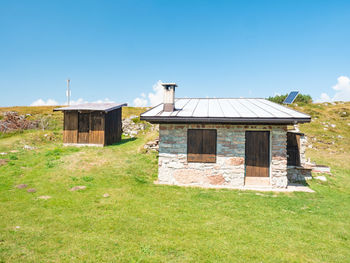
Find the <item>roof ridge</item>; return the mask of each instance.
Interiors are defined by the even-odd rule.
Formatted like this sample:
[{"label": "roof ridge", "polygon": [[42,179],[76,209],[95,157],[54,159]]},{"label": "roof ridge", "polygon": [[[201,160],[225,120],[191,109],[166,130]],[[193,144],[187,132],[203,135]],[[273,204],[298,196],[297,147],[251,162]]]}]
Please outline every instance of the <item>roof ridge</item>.
[{"label": "roof ridge", "polygon": [[178,99],[254,99],[252,100],[257,99],[262,99],[266,100],[266,98],[260,98],[258,97],[254,98],[256,97],[252,98],[245,98],[239,97],[241,98],[229,97],[213,97],[209,98],[201,97],[183,97],[181,98],[175,98]]}]

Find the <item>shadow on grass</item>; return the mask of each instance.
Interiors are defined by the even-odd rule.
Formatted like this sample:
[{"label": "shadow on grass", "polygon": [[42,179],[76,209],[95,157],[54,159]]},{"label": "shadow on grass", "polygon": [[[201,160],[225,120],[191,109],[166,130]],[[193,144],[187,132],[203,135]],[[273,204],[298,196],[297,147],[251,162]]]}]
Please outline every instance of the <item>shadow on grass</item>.
[{"label": "shadow on grass", "polygon": [[108,146],[115,146],[124,144],[130,142],[134,141],[138,138],[133,137],[135,138],[125,138],[121,139],[121,141],[113,144],[111,145]]}]

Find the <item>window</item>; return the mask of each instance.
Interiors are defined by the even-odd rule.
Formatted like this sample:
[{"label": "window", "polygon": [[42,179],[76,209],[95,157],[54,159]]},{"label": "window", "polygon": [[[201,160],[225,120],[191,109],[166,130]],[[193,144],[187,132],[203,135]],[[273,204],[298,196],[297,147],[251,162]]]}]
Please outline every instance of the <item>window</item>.
[{"label": "window", "polygon": [[217,138],[217,134],[216,130],[210,129],[188,129],[187,140],[187,161],[189,162],[216,163],[216,152]]}]

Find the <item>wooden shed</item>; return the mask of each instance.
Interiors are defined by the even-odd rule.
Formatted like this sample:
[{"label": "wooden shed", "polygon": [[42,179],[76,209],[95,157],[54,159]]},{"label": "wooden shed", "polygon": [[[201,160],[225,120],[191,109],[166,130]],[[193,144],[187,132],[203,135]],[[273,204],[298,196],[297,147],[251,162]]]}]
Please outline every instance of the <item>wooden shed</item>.
[{"label": "wooden shed", "polygon": [[99,146],[111,145],[121,140],[122,130],[122,107],[128,105],[125,103],[121,104],[111,103],[89,103],[87,104],[77,105],[54,109],[54,111],[62,111],[64,114],[63,137],[63,143],[66,145],[76,145]]}]

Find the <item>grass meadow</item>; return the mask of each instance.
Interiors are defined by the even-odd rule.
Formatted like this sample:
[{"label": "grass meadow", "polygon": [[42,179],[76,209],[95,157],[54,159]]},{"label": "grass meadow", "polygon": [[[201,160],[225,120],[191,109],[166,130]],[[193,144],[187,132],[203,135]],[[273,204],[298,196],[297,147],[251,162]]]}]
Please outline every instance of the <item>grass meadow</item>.
[{"label": "grass meadow", "polygon": [[[333,105],[317,104],[292,106],[313,116],[313,122],[301,126],[301,130],[306,133],[313,146],[307,150],[307,156],[320,164],[330,165],[333,176],[327,175],[328,182],[312,180],[308,183],[315,193],[281,193],[207,189],[158,185],[153,183],[157,177],[157,153],[145,153],[142,145],[158,136],[156,132],[147,130],[134,139],[124,138],[120,143],[103,148],[93,147],[62,147],[62,117],[60,112],[52,113],[52,107],[28,107],[10,108],[19,112],[32,114],[31,118],[41,115],[51,115],[52,123],[48,130],[32,130],[0,135],[0,152],[6,152],[0,159],[7,159],[7,164],[0,166],[0,262],[350,262],[350,103]],[[124,116],[138,114],[145,109],[124,108]],[[73,186],[86,186],[85,190],[69,191]],[[34,150],[23,149],[24,145],[35,146]],[[26,189],[15,188],[20,184],[28,184]],[[28,193],[27,188],[36,188],[36,193]],[[50,196],[50,199],[40,199],[39,196]],[[1,113],[9,108],[0,108]]]}]

